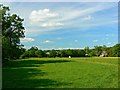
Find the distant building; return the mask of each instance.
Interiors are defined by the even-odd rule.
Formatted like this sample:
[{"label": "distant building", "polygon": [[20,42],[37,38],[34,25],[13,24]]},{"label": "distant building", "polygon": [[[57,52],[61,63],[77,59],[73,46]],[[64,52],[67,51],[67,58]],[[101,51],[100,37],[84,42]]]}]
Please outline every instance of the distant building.
[{"label": "distant building", "polygon": [[71,58],[71,56],[68,57]]},{"label": "distant building", "polygon": [[85,56],[88,56],[88,54],[85,54]]},{"label": "distant building", "polygon": [[103,51],[100,56],[101,57],[106,57],[108,55],[106,51]]},{"label": "distant building", "polygon": [[46,52],[47,58],[50,54],[50,52]]}]

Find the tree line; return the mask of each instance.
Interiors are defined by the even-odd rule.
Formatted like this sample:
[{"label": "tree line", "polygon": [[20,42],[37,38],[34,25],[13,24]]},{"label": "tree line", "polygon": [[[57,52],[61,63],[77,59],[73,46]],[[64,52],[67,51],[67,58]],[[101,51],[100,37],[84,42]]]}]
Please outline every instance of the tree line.
[{"label": "tree line", "polygon": [[120,44],[117,44],[112,47],[108,47],[104,45],[102,46],[96,46],[92,49],[88,48],[90,47],[86,47],[83,49],[69,49],[57,50],[51,49],[53,50],[41,50],[36,47],[32,47],[24,52],[20,57],[21,58],[36,57],[41,57],[39,58],[44,57],[70,57],[68,56],[75,57],[94,57],[92,56],[101,57],[99,56],[104,57],[119,57],[120,55],[119,51],[120,49]]}]

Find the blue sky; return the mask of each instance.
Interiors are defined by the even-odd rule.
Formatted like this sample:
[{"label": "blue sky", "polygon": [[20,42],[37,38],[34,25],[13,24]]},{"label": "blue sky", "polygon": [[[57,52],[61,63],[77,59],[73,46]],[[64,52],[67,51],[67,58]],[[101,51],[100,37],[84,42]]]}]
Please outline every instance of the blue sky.
[{"label": "blue sky", "polygon": [[37,2],[13,2],[9,3],[4,3],[5,5],[9,5],[11,14],[15,13],[19,15],[22,18],[24,18],[25,36],[27,36],[23,39],[21,39],[22,44],[27,48],[29,48],[32,46],[36,46],[40,49],[57,49],[76,48],[83,48],[87,46],[91,47],[92,48],[96,45],[101,45],[112,46],[118,43],[118,3],[116,2],[100,2],[75,2],[77,3],[70,2],[72,3],[64,2],[51,2],[47,3]]}]

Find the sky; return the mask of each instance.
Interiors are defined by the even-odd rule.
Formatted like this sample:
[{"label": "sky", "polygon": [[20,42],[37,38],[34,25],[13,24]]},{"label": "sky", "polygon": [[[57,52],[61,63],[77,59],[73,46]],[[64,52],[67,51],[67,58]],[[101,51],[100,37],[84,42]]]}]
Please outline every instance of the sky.
[{"label": "sky", "polygon": [[33,46],[37,46],[40,49],[46,50],[47,49],[69,49],[67,48],[75,49],[84,48],[88,46],[88,47],[92,48],[97,45],[101,45],[112,46],[118,43],[118,3],[116,2],[43,2],[7,2],[3,5],[7,5],[11,8],[10,13],[19,15],[21,18],[25,18],[23,24],[25,28],[25,38],[21,38],[21,42],[24,46],[27,49]]}]

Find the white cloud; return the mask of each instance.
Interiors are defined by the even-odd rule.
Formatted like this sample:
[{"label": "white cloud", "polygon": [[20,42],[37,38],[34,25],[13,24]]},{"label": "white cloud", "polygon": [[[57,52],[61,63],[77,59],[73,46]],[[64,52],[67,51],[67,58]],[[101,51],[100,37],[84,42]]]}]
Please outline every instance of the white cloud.
[{"label": "white cloud", "polygon": [[106,34],[106,36],[115,36],[115,34]]},{"label": "white cloud", "polygon": [[37,46],[35,45],[37,48],[42,49],[42,46]]},{"label": "white cloud", "polygon": [[50,9],[42,9],[44,10],[40,10],[36,11],[37,10],[32,11],[29,17],[29,18],[31,21],[31,23],[42,27],[54,27],[63,26],[64,24],[60,22],[59,22],[55,20],[59,18],[59,14],[54,12],[51,12]]},{"label": "white cloud", "polygon": [[65,20],[69,20],[74,19],[80,17],[88,16],[87,19],[91,19],[92,17],[89,15],[100,11],[107,9],[112,7],[107,5],[101,4],[96,4],[98,5],[94,5],[90,7],[88,7],[81,9],[79,8],[75,10],[74,11],[73,9],[71,14],[71,9],[66,12],[65,10],[60,10],[60,12],[64,12],[62,15],[64,16],[59,20],[61,21]]},{"label": "white cloud", "polygon": [[68,49],[85,49],[83,48],[77,47],[79,48],[55,48],[59,50]]},{"label": "white cloud", "polygon": [[[99,23],[96,23],[98,21],[94,21],[95,23],[89,24],[85,22],[82,21],[80,26],[80,24],[78,24],[78,22],[80,23],[80,21],[77,22],[77,20],[73,22],[72,21],[70,22],[67,21],[72,20],[76,18],[81,18],[81,20],[89,20],[93,19],[95,17],[93,17],[89,14],[97,13],[95,12],[101,11],[112,7],[107,5],[101,4],[96,4],[98,5],[94,5],[90,7],[82,8],[84,9],[79,8],[75,10],[76,9],[69,9],[66,13],[66,8],[59,9],[54,12],[50,11],[50,9],[44,9],[36,11],[37,10],[32,11],[29,18],[30,18],[30,19],[34,25],[37,25],[43,27],[49,27],[47,28],[52,27],[65,26],[68,25],[73,27],[76,26],[74,27],[78,26],[81,27],[79,26],[86,28],[88,26],[96,26],[100,25],[100,20],[99,22],[98,20]],[[66,22],[66,25],[65,25],[61,22],[65,22],[64,23]],[[71,11],[71,10],[72,10],[72,14]],[[103,19],[102,22],[103,24]],[[105,22],[104,23],[105,25]]]},{"label": "white cloud", "polygon": [[109,45],[113,43],[109,42],[107,44]]},{"label": "white cloud", "polygon": [[93,19],[93,17],[89,15],[88,16],[83,18],[83,20],[89,20]]},{"label": "white cloud", "polygon": [[26,38],[21,38],[19,39],[23,42],[31,42],[35,40],[32,38],[28,38],[24,37]]},{"label": "white cloud", "polygon": [[49,40],[45,40],[41,43],[52,43],[54,41]]},{"label": "white cloud", "polygon": [[[90,6],[90,3],[88,6],[79,8],[79,7],[75,9],[74,7],[69,9],[66,9],[66,7],[62,8],[64,9],[60,9],[59,8],[58,13],[63,16],[61,16],[62,18],[56,20],[59,21],[64,22],[65,24],[64,28],[65,27],[69,27],[67,26],[71,27],[75,28],[73,27],[83,28],[80,30],[84,29],[82,30],[87,30],[91,28],[92,27],[100,26],[104,25],[113,24],[115,23],[116,25],[116,19],[109,19],[109,20],[107,19],[111,16],[106,17],[108,18],[104,17],[99,17],[99,15],[96,17],[95,15],[94,17],[90,15],[94,15],[92,14],[105,10],[109,9],[115,6],[115,5],[108,4],[110,5],[103,3],[97,3],[95,4],[95,3]],[[90,20],[90,22],[87,21]],[[72,14],[71,12],[72,10]]]},{"label": "white cloud", "polygon": [[98,40],[93,40],[93,42],[98,42]]},{"label": "white cloud", "polygon": [[46,31],[50,31],[50,29],[38,29],[30,28],[26,28],[25,31],[25,36],[31,37],[40,35],[45,33]]},{"label": "white cloud", "polygon": [[37,10],[32,11],[29,17],[30,20],[34,22],[43,21],[47,20],[48,19],[58,17],[60,15],[57,13],[53,13],[49,11],[51,10],[47,9],[42,9],[44,10],[40,10],[36,11]]},{"label": "white cloud", "polygon": [[54,27],[59,26],[63,26],[65,24],[54,22],[46,22],[48,23],[44,23],[40,26],[45,27]]}]

